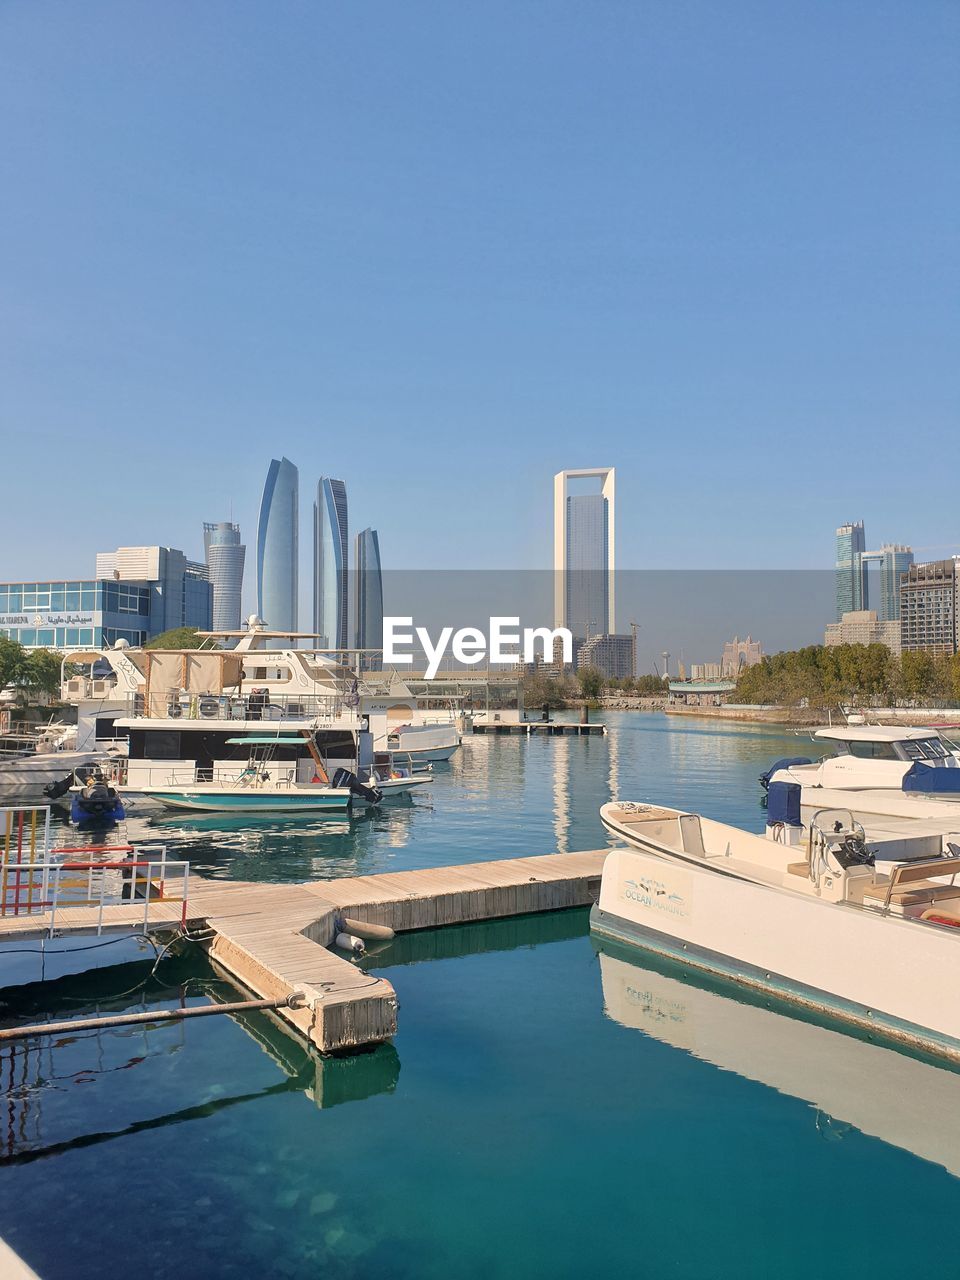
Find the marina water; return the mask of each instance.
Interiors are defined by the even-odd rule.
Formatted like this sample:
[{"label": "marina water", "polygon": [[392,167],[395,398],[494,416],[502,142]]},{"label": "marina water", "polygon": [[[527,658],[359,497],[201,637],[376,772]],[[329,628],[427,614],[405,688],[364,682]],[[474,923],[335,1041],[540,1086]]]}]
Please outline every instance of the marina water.
[{"label": "marina water", "polygon": [[[960,1148],[960,1076],[763,1004],[629,955],[598,956],[581,911],[406,935],[367,956],[363,967],[390,977],[401,1001],[400,1030],[393,1044],[354,1058],[320,1061],[263,1015],[123,1029],[4,1048],[0,1057],[5,1096],[0,1125],[0,1232],[43,1277],[83,1278],[134,1267],[152,1276],[297,1276],[470,1277],[622,1275],[659,1277],[890,1276],[951,1267],[949,1230],[904,1230],[905,1222],[951,1223],[960,1208],[960,1186],[949,1151]],[[471,738],[424,795],[354,817],[312,819],[130,818],[128,837],[162,842],[206,876],[281,881],[372,873],[604,846],[597,810],[611,794],[688,808],[759,831],[764,821],[757,776],[776,756],[802,753],[810,745],[774,728],[611,712],[605,738]],[[143,966],[118,965],[47,986],[3,991],[9,1014],[37,1017],[167,1007],[236,995],[200,954],[188,951],[164,960],[145,987]],[[825,1111],[817,1100],[846,1090],[869,1124]],[[832,1063],[849,1078],[820,1086]],[[773,1062],[776,1045],[789,1045],[789,1060]],[[626,992],[628,1017],[612,998]]]}]

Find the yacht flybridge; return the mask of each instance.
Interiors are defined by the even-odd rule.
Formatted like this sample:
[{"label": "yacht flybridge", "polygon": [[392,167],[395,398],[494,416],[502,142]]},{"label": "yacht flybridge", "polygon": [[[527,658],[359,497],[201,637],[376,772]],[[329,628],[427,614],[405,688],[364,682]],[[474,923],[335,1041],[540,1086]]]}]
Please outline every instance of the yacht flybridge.
[{"label": "yacht flybridge", "polygon": [[428,782],[430,773],[414,770],[415,753],[394,754],[385,748],[396,722],[397,702],[408,720],[413,710],[409,697],[373,695],[355,672],[324,652],[293,647],[294,637],[268,632],[254,619],[234,649],[136,650],[123,646],[70,656],[70,669],[90,667],[90,676],[65,675],[65,691],[79,702],[78,731],[86,746],[103,745],[106,738],[127,740],[126,758],[113,762],[111,777],[120,783],[126,798],[151,799],[169,807],[255,811],[343,808],[406,793]]},{"label": "yacht flybridge", "polygon": [[595,933],[670,957],[960,1061],[960,1009],[955,998],[960,976],[960,834],[900,831],[896,837],[897,860],[877,865],[877,846],[847,810],[824,810],[803,828],[795,820],[770,822],[767,835],[757,835],[685,811],[630,802],[611,802],[600,809],[603,826],[627,847],[614,849],[605,860],[599,901],[590,914]]}]

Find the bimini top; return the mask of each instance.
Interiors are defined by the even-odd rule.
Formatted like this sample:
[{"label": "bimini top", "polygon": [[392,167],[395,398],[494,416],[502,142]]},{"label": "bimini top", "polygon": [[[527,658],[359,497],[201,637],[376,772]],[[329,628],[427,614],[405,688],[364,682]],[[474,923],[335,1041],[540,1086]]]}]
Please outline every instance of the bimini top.
[{"label": "bimini top", "polygon": [[913,728],[893,726],[877,726],[855,725],[857,726],[828,727],[815,730],[812,736],[818,739],[845,741],[896,742],[935,738],[940,737],[936,728]]},{"label": "bimini top", "polygon": [[285,735],[281,736],[275,735],[271,736],[263,735],[251,735],[230,738],[226,740],[227,745],[292,745],[303,746],[304,738],[300,736]]}]

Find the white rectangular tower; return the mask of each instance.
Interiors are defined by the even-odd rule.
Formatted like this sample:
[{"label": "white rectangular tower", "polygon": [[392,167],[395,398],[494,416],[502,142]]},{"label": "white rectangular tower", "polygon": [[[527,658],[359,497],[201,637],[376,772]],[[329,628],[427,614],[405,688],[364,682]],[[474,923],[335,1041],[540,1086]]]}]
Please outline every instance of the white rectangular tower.
[{"label": "white rectangular tower", "polygon": [[[554,477],[554,515],[555,625],[568,627],[576,639],[615,632],[615,469],[611,467],[560,471]],[[577,481],[598,481],[596,492],[570,492],[584,488]]]}]

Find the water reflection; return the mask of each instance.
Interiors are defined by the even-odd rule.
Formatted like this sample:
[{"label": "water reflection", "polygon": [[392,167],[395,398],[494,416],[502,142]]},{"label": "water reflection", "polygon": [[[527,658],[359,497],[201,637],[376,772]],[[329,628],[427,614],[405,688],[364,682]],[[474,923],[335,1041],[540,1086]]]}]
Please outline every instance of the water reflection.
[{"label": "water reflection", "polygon": [[[395,1091],[399,1076],[400,1060],[392,1044],[345,1059],[323,1058],[268,1011],[223,1016],[242,1029],[262,1052],[252,1088],[248,1069],[242,1088],[207,1084],[196,1097],[187,1092],[174,1108],[155,1082],[173,1069],[162,1062],[188,1053],[192,1064],[202,1057],[203,1028],[196,1023],[143,1024],[30,1039],[0,1046],[0,1081],[4,1090],[0,1115],[0,1165],[25,1162],[214,1116],[230,1108],[278,1094],[301,1094],[321,1110]],[[245,996],[193,949],[163,963],[159,978],[151,979],[151,965],[129,965],[3,990],[3,1025],[240,1000]],[[224,1030],[203,1024],[214,1037]]]},{"label": "water reflection", "polygon": [[597,939],[605,1012],[613,1020],[721,1068],[806,1102],[816,1109],[813,1121],[821,1135],[836,1140],[850,1127],[943,1167],[955,1176],[960,1175],[960,1072],[851,1033],[818,1019],[806,1018],[776,1002],[752,996],[719,981],[710,981],[661,959]]}]

